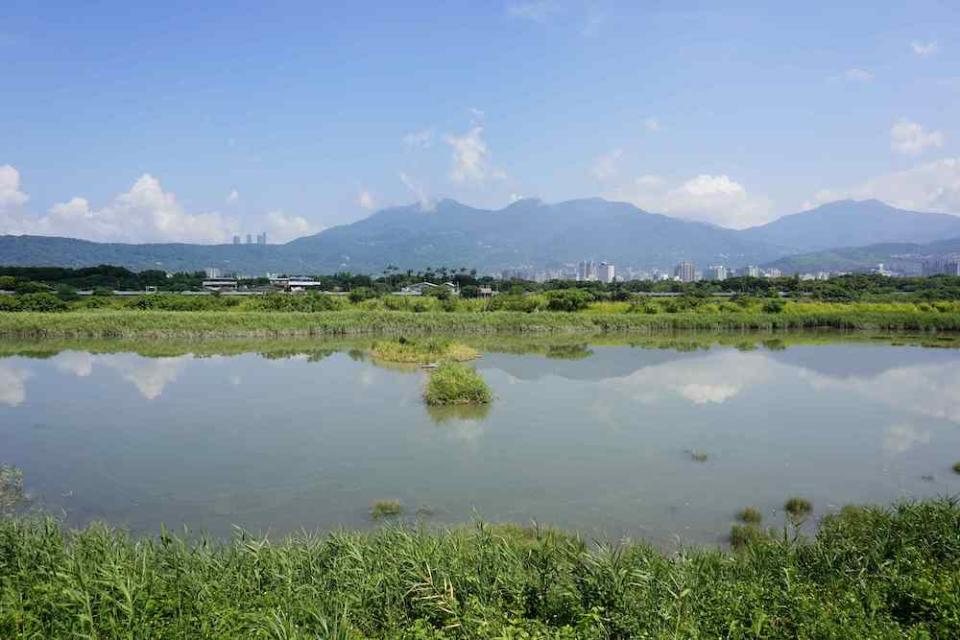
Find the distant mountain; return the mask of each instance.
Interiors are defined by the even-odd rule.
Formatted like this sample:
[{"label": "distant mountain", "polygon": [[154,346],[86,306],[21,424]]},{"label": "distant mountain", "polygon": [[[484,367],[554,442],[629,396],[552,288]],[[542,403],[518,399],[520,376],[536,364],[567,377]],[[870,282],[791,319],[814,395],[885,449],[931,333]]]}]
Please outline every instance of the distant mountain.
[{"label": "distant mountain", "polygon": [[736,231],[643,211],[629,204],[595,199],[574,200],[551,205],[527,198],[498,211],[475,209],[448,199],[431,208],[414,205],[383,210],[363,220],[288,243],[289,256],[321,257],[327,269],[335,267],[375,272],[388,263],[404,268],[421,268],[426,265],[473,266],[486,270],[525,265],[554,266],[586,259],[608,260],[616,264],[643,267],[665,267],[687,258],[704,265],[712,263],[742,264],[769,260],[784,254],[763,244],[743,237]]},{"label": "distant mountain", "polygon": [[911,212],[899,209],[876,200],[855,201],[845,200],[826,204],[811,210],[784,216],[764,225],[742,230],[742,235],[747,239],[779,247],[786,253],[814,251],[837,247],[853,247],[887,243],[923,243],[960,236],[960,217],[948,214]]},{"label": "distant mountain", "polygon": [[[475,268],[483,272],[516,267],[551,268],[585,259],[606,260],[623,267],[666,268],[686,258],[703,267],[717,262],[733,267],[754,264],[811,265],[833,264],[840,270],[888,260],[881,257],[916,250],[910,245],[960,236],[960,218],[948,215],[906,212],[875,201],[831,203],[810,211],[790,215],[760,227],[738,231],[643,211],[629,204],[593,198],[550,204],[528,198],[499,210],[477,209],[446,199],[429,208],[418,204],[385,209],[355,223],[339,226],[280,245],[117,244],[38,236],[0,236],[0,264],[82,266],[116,264],[139,270],[153,268],[177,271],[215,267],[247,274],[270,272],[326,273],[343,270],[361,273],[379,273],[388,265],[417,270],[428,267]],[[878,242],[899,244],[891,247],[874,247]],[[832,253],[822,251],[832,247],[849,247]],[[859,253],[849,248],[864,247]]]},{"label": "distant mountain", "polygon": [[886,269],[905,274],[919,274],[924,260],[932,258],[953,255],[960,255],[960,237],[923,244],[911,243],[883,243],[858,247],[837,248],[788,256],[769,263],[763,266],[778,268],[788,274],[822,271],[847,272],[865,272],[876,267],[879,263],[883,263]]}]

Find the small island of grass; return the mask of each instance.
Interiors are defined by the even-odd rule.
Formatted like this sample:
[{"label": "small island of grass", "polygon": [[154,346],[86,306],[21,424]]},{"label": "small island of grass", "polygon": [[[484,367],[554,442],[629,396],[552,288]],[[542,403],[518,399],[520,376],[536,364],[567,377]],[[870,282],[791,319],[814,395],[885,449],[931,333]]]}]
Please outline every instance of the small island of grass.
[{"label": "small island of grass", "polygon": [[413,364],[429,364],[444,360],[460,362],[476,359],[481,354],[475,349],[462,343],[442,338],[428,338],[412,339],[401,337],[396,340],[383,340],[375,342],[370,349],[369,353],[374,359],[386,362]]},{"label": "small island of grass", "polygon": [[443,360],[431,374],[424,394],[424,398],[427,404],[433,406],[472,404],[488,404],[492,399],[492,393],[485,381],[474,369],[461,363]]}]

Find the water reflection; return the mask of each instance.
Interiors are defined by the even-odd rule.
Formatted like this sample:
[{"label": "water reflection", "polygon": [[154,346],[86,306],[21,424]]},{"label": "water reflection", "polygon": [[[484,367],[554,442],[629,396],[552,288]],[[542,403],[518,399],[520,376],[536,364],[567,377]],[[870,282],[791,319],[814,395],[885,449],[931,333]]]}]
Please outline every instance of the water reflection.
[{"label": "water reflection", "polygon": [[30,373],[26,370],[22,368],[10,365],[0,361],[0,404],[15,407],[23,403],[26,398],[26,380],[30,377]]},{"label": "water reflection", "polygon": [[[424,407],[422,370],[384,367],[364,355],[369,342],[279,344],[256,343],[252,352],[227,344],[146,345],[156,357],[76,347],[53,354],[31,344],[16,356],[0,359],[0,422],[4,436],[3,461],[20,465],[48,507],[64,510],[72,522],[103,518],[138,529],[155,531],[160,522],[229,533],[232,524],[281,532],[303,527],[367,526],[369,504],[387,495],[411,505],[430,504],[447,521],[467,521],[477,513],[492,520],[541,521],[588,530],[699,542],[720,539],[737,509],[749,504],[775,511],[788,495],[800,494],[823,506],[957,491],[949,470],[960,442],[960,351],[866,342],[797,344],[736,338],[710,348],[692,339],[641,345],[537,341],[490,349],[475,364],[497,397],[491,406]],[[710,454],[703,464],[691,460],[690,450]]]},{"label": "water reflection", "polygon": [[458,421],[479,422],[485,419],[488,415],[490,411],[490,404],[464,404],[462,405],[434,406],[426,406],[427,412],[430,417],[435,423],[440,424],[448,423],[452,421]]}]

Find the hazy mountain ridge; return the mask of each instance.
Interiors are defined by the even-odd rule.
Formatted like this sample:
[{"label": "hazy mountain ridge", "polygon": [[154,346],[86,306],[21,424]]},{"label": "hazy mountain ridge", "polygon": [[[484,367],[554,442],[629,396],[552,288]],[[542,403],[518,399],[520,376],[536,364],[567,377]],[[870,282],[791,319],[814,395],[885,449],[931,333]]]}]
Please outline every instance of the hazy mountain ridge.
[{"label": "hazy mountain ridge", "polygon": [[40,236],[0,236],[0,264],[81,266],[115,264],[137,269],[195,270],[212,267],[252,274],[267,272],[331,272],[345,270],[378,274],[388,265],[415,270],[431,266],[464,267],[486,271],[525,266],[545,269],[586,259],[607,260],[621,267],[666,268],[685,258],[702,266],[719,263],[734,267],[750,264],[771,264],[787,270],[859,270],[898,255],[916,255],[922,251],[952,251],[948,246],[921,248],[921,244],[960,236],[960,217],[944,214],[907,212],[876,201],[841,201],[783,217],[768,224],[739,231],[643,211],[630,204],[594,198],[548,204],[532,199],[520,200],[500,210],[477,209],[446,199],[430,207],[417,204],[383,209],[362,220],[278,245],[119,244]]}]

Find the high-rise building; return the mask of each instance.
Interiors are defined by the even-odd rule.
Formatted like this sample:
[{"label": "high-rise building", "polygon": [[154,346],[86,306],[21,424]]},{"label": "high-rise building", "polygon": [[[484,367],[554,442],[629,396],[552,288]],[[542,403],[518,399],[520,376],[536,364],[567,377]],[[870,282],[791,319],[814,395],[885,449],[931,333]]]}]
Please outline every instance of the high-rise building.
[{"label": "high-rise building", "polygon": [[257,244],[260,245],[264,245],[266,244],[267,236],[266,232],[263,232],[257,235]]},{"label": "high-rise building", "polygon": [[249,245],[253,243],[253,238],[252,234],[248,234],[250,233],[246,234],[246,244],[248,244]]},{"label": "high-rise building", "polygon": [[597,280],[597,271],[596,264],[591,260],[586,261],[581,261],[578,265],[577,281],[593,281]]},{"label": "high-rise building", "polygon": [[753,265],[749,265],[740,270],[741,275],[749,277],[759,278],[761,274],[758,266]]},{"label": "high-rise building", "polygon": [[949,260],[945,258],[937,258],[924,261],[922,265],[922,275],[926,276],[939,275],[950,275],[955,276],[960,275],[960,261],[956,260]]},{"label": "high-rise building", "polygon": [[241,243],[241,236],[239,235],[234,235],[233,238],[233,244],[236,245],[240,245]]},{"label": "high-rise building", "polygon": [[612,283],[615,279],[615,265],[606,262],[602,262],[599,264],[598,275],[598,279],[604,283]]},{"label": "high-rise building", "polygon": [[727,268],[723,265],[712,265],[707,268],[705,276],[707,280],[720,281],[726,280],[728,276]]},{"label": "high-rise building", "polygon": [[221,269],[213,267],[208,267],[204,269],[206,278],[211,280],[218,279],[222,277]]},{"label": "high-rise building", "polygon": [[675,276],[678,277],[681,282],[692,282],[695,280],[696,276],[695,266],[693,262],[687,261],[682,261],[675,267]]}]

